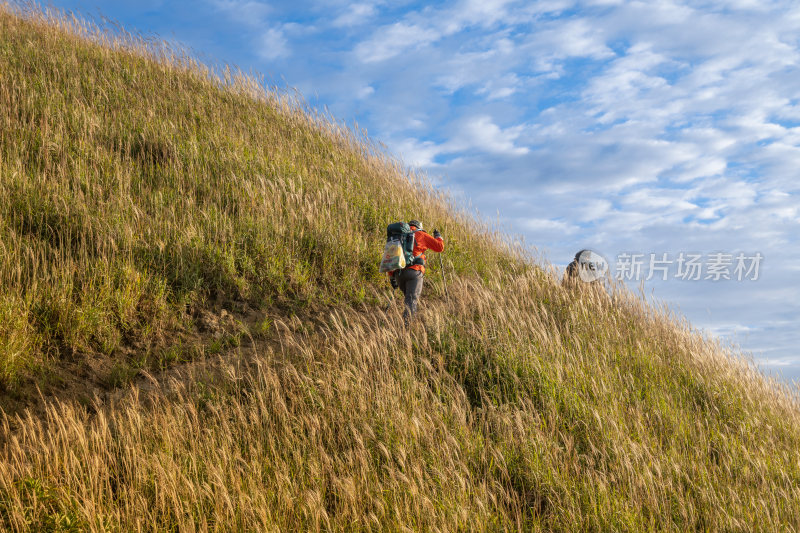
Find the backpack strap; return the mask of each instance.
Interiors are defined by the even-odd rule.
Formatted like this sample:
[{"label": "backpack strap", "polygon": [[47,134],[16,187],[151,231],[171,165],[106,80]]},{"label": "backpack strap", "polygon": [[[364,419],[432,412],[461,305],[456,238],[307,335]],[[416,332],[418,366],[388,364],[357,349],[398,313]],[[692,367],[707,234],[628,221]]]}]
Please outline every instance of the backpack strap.
[{"label": "backpack strap", "polygon": [[[410,232],[412,241],[412,262],[405,267],[407,268],[414,265],[420,265],[425,266],[425,261],[422,257],[422,254],[415,256],[413,254],[413,249],[415,248],[416,240],[416,233],[424,230],[418,229]],[[417,263],[417,259],[421,259],[421,262]]]}]

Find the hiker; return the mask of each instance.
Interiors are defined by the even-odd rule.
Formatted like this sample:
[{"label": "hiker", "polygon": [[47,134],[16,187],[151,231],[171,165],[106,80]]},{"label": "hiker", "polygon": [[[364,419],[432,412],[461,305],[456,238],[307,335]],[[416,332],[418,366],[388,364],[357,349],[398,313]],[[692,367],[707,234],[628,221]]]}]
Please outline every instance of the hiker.
[{"label": "hiker", "polygon": [[413,256],[414,260],[411,264],[403,268],[388,273],[392,288],[398,288],[403,292],[405,305],[404,316],[405,321],[409,324],[411,317],[416,313],[418,302],[422,289],[426,258],[423,252],[430,250],[437,252],[442,252],[444,248],[444,242],[439,231],[434,229],[432,236],[424,231],[422,223],[416,219],[408,222],[414,237]]}]

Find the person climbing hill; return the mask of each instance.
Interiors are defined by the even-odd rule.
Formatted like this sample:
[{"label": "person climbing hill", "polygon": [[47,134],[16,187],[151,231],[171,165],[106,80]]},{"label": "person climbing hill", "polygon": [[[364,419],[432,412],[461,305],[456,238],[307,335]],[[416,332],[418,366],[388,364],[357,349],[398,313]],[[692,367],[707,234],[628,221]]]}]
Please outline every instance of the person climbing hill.
[{"label": "person climbing hill", "polygon": [[388,273],[392,288],[398,288],[403,292],[405,305],[404,316],[407,324],[411,318],[416,313],[422,290],[426,259],[425,252],[429,250],[441,253],[444,249],[444,242],[439,230],[433,230],[433,236],[424,231],[422,223],[417,220],[412,220],[408,222],[414,237],[413,262],[405,267]]}]

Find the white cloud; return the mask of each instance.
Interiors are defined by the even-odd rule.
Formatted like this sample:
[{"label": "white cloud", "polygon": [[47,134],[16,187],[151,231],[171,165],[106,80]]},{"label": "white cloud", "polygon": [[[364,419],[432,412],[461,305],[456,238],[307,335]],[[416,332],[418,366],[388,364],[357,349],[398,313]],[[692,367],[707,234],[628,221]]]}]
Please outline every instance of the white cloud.
[{"label": "white cloud", "polygon": [[411,138],[407,138],[402,140],[395,142],[390,145],[395,152],[400,155],[405,163],[414,167],[421,168],[433,168],[438,166],[434,161],[437,156],[443,153],[442,147],[431,141],[421,141]]},{"label": "white cloud", "polygon": [[274,28],[270,28],[264,32],[261,36],[257,53],[263,58],[267,60],[274,60],[288,56],[289,52],[288,43],[285,35],[282,29]]},{"label": "white cloud", "polygon": [[334,19],[332,25],[335,27],[349,27],[356,26],[368,23],[373,18],[377,12],[376,6],[368,3],[355,3],[348,6],[347,11]]},{"label": "white cloud", "polygon": [[463,129],[452,141],[451,146],[452,151],[460,151],[474,149],[497,154],[516,156],[527,154],[530,150],[526,147],[515,146],[515,142],[523,131],[523,126],[514,126],[503,130],[493,122],[491,116],[479,116],[466,120]]},{"label": "white cloud", "polygon": [[486,82],[477,92],[477,94],[486,95],[488,100],[500,100],[505,99],[513,95],[520,89],[521,83],[520,79],[513,73],[505,75],[498,79],[493,79]]},{"label": "white cloud", "polygon": [[500,92],[508,90],[515,91],[520,87],[521,81],[515,72],[508,72],[509,66],[509,61],[514,61],[514,57],[517,53],[512,42],[503,35],[490,37],[483,47],[477,51],[456,52],[450,56],[440,65],[439,72],[434,79],[434,85],[443,89],[450,94],[471,85],[478,85],[477,94],[488,95],[490,99],[495,99]]},{"label": "white cloud", "polygon": [[550,232],[561,236],[573,234],[581,229],[576,225],[571,224],[558,220],[538,218],[527,218],[518,221],[518,226],[526,231],[539,233],[544,232]]},{"label": "white cloud", "polygon": [[489,26],[508,17],[507,5],[515,3],[512,0],[464,0],[454,10],[454,15],[451,20],[451,24],[455,23],[459,29],[464,25],[479,24],[485,26]]},{"label": "white cloud", "polygon": [[359,44],[355,50],[357,56],[363,63],[372,63],[387,60],[410,49],[415,49],[434,42],[440,38],[441,34],[432,29],[424,28],[417,25],[398,22],[388,27],[384,27],[374,34],[372,38]]},{"label": "white cloud", "polygon": [[270,12],[271,8],[267,3],[251,0],[211,0],[211,3],[218,9],[226,13],[234,20],[240,23],[250,26],[256,26],[260,25]]},{"label": "white cloud", "polygon": [[582,199],[580,203],[577,207],[579,211],[572,217],[575,219],[582,222],[593,222],[604,219],[606,217],[611,213],[612,207],[612,202],[607,199],[597,198],[592,198],[588,199]]},{"label": "white cloud", "polygon": [[606,44],[601,26],[584,19],[576,19],[565,23],[552,32],[558,32],[558,36],[552,41],[558,45],[558,53],[563,57],[582,57],[605,58],[613,57],[614,53]]},{"label": "white cloud", "polygon": [[524,42],[520,45],[520,49],[533,64],[534,68],[540,73],[551,74],[556,78],[564,75],[563,61],[572,58],[591,58],[599,60],[611,58],[616,54],[607,46],[605,32],[601,26],[585,19],[559,20],[548,22],[526,36]]},{"label": "white cloud", "polygon": [[218,10],[223,12],[234,21],[252,30],[256,29],[260,30],[255,45],[257,55],[263,59],[271,61],[288,56],[289,52],[288,40],[286,36],[287,32],[303,33],[304,28],[296,23],[286,23],[274,25],[262,31],[263,26],[269,26],[267,19],[274,9],[266,3],[254,0],[210,0],[211,4]]},{"label": "white cloud", "polygon": [[642,188],[631,192],[622,197],[620,201],[624,205],[630,206],[630,210],[641,210],[650,213],[658,212],[662,217],[668,212],[684,212],[696,210],[697,206],[686,199],[687,193],[681,190],[669,190],[654,188]]},{"label": "white cloud", "polygon": [[368,97],[375,93],[375,89],[371,86],[367,85],[358,90],[357,95],[358,99],[363,99]]},{"label": "white cloud", "polygon": [[[521,156],[529,153],[529,148],[515,144],[524,126],[519,125],[503,129],[492,122],[490,117],[486,116],[471,117],[459,126],[459,133],[450,140],[444,143],[436,143],[432,141],[423,141],[413,138],[406,138],[389,144],[397,151],[407,163],[423,168],[440,166],[435,161],[436,157],[444,155],[461,154],[472,154],[482,152],[506,156]],[[419,120],[413,119],[418,124]]]},{"label": "white cloud", "polygon": [[[371,37],[359,43],[355,48],[356,56],[364,63],[385,61],[410,50],[414,50],[437,42],[448,36],[463,33],[472,28],[489,28],[502,23],[527,23],[535,16],[522,10],[510,11],[506,7],[517,3],[513,0],[464,0],[450,8],[437,10],[432,8],[410,13],[399,22],[380,27],[372,33]],[[572,35],[561,41],[564,48],[577,49],[583,47],[595,48],[585,34],[587,29],[578,24],[573,28]],[[592,55],[598,52],[592,48],[587,54]],[[581,51],[579,55],[584,55],[586,51]],[[503,44],[510,44],[509,40]]]}]

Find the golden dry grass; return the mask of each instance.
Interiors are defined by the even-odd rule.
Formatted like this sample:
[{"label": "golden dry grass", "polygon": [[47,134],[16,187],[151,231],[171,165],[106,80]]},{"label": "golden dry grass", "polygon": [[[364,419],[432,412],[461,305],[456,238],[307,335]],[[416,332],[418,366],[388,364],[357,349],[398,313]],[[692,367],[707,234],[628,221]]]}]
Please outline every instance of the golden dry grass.
[{"label": "golden dry grass", "polygon": [[[698,335],[687,324],[617,288],[606,292],[564,288],[549,270],[536,265],[512,242],[488,231],[366,139],[243,76],[214,77],[207,69],[165,45],[120,34],[110,35],[58,13],[17,6],[0,8],[0,358],[4,400],[31,383],[44,386],[68,369],[89,368],[104,384],[124,386],[102,397],[42,399],[43,412],[4,417],[0,448],[0,528],[15,531],[525,530],[530,531],[793,531],[800,525],[800,419],[793,394],[757,373],[737,354]],[[385,223],[414,216],[445,230],[449,299],[443,296],[438,270],[429,271],[424,307],[410,332],[401,327],[398,300],[384,312],[388,291],[376,269]],[[235,325],[231,339],[202,332],[203,317],[226,309]]]}]

